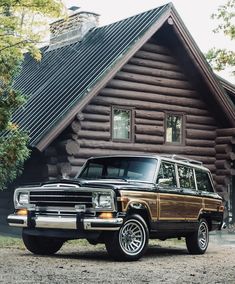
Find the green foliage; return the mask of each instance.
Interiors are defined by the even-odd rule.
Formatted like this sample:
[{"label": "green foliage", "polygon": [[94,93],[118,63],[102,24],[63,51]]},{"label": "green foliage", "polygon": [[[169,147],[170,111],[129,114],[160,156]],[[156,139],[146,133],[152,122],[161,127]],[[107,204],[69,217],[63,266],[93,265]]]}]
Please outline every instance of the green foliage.
[{"label": "green foliage", "polygon": [[58,0],[0,0],[0,90],[0,178],[0,189],[3,189],[7,183],[13,181],[22,170],[23,163],[29,156],[30,152],[27,146],[29,139],[27,133],[21,130],[19,126],[12,121],[12,115],[17,108],[22,107],[27,98],[19,91],[14,88],[14,80],[21,70],[21,64],[23,60],[25,52],[29,52],[35,60],[41,60],[41,55],[37,45],[44,35],[45,26],[48,30],[47,24],[50,17],[57,17],[61,15],[63,11],[63,4]]},{"label": "green foliage", "polygon": [[[218,8],[217,13],[212,14],[212,19],[219,21],[218,25],[214,31],[216,33],[222,33],[231,40],[234,41],[235,39],[235,0],[228,0],[226,3]],[[207,52],[206,57],[214,69],[218,71],[226,69],[227,67],[231,67],[232,69],[233,74],[235,75],[235,51],[233,50],[222,49],[212,48]]]}]

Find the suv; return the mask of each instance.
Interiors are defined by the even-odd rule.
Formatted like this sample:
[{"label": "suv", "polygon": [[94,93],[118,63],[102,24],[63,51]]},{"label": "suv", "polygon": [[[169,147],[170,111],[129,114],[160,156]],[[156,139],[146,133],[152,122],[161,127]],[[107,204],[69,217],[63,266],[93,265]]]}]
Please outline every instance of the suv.
[{"label": "suv", "polygon": [[26,248],[34,254],[54,254],[60,249],[66,240],[84,238],[88,240],[90,244],[104,243],[109,254],[113,258],[119,260],[137,260],[143,255],[147,247],[149,238],[165,239],[185,237],[188,251],[192,254],[204,254],[208,246],[209,238],[209,231],[221,229],[223,220],[223,210],[222,199],[214,190],[210,171],[199,162],[175,155],[171,156],[118,156],[89,158],[75,179],[44,183],[37,186],[28,186],[17,188],[14,194],[15,213],[8,216],[9,225],[23,228],[22,236]]}]

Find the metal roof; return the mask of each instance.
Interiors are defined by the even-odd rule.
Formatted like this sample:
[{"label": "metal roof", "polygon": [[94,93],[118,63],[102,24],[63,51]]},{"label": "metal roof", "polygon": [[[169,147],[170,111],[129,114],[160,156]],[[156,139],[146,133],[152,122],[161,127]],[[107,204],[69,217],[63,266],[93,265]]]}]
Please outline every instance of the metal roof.
[{"label": "metal roof", "polygon": [[15,83],[15,87],[23,92],[28,98],[27,103],[21,108],[14,113],[13,120],[19,124],[21,128],[28,131],[30,138],[30,145],[37,147],[37,145],[66,115],[74,105],[79,104],[80,100],[89,93],[93,86],[116,64],[138,39],[140,39],[151,26],[158,20],[161,15],[171,7],[171,3],[112,24],[95,29],[89,32],[81,42],[80,42],[47,52],[47,47],[42,48],[42,59],[39,64],[27,54],[24,61],[21,73],[17,78]]}]

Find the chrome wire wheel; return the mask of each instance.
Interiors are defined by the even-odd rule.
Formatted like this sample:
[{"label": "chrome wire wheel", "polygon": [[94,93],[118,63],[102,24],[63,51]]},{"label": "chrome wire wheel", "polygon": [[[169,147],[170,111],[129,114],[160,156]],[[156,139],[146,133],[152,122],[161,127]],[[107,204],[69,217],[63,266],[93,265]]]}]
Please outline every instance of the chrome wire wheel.
[{"label": "chrome wire wheel", "polygon": [[139,221],[134,219],[129,219],[123,226],[120,230],[119,235],[119,240],[120,246],[124,253],[128,255],[133,256],[139,254],[143,249],[145,245],[146,241],[146,232],[143,226]]},{"label": "chrome wire wheel", "polygon": [[201,250],[205,250],[207,248],[208,244],[209,237],[208,232],[208,227],[206,223],[205,222],[201,222],[198,230],[198,244]]}]

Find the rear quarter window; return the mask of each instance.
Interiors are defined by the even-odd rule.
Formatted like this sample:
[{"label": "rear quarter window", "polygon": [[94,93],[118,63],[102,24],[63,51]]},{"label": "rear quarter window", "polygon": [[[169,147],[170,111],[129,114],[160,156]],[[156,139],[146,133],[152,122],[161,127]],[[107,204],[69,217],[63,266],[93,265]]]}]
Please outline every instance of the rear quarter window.
[{"label": "rear quarter window", "polygon": [[196,180],[198,189],[200,191],[214,192],[213,187],[211,183],[211,180],[208,173],[207,172],[195,169]]}]

